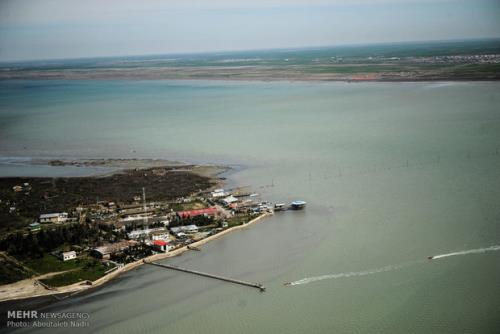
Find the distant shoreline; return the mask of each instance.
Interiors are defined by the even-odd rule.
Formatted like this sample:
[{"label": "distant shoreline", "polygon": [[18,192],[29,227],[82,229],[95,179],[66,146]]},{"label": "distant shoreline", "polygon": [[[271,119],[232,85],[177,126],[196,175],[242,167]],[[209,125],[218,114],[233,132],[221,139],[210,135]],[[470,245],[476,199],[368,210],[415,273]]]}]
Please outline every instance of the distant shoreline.
[{"label": "distant shoreline", "polygon": [[0,82],[19,81],[26,80],[41,81],[60,80],[75,81],[79,80],[84,81],[114,80],[143,81],[223,81],[246,82],[345,82],[349,83],[364,82],[431,82],[456,81],[460,82],[471,81],[500,81],[500,71],[494,70],[487,73],[471,70],[466,73],[437,73],[425,71],[419,71],[412,73],[408,73],[403,69],[399,72],[378,72],[372,73],[356,72],[347,75],[333,72],[329,73],[294,73],[295,69],[256,69],[226,68],[208,69],[198,68],[192,69],[152,68],[142,69],[127,69],[109,70],[105,69],[91,70],[51,70],[33,71],[29,70],[17,71],[0,71]]}]

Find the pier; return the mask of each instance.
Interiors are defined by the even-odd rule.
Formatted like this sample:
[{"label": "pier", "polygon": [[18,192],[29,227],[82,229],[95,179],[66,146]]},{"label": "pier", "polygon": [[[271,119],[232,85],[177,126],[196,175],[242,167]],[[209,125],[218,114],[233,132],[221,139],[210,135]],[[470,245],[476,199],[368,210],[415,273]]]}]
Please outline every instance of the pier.
[{"label": "pier", "polygon": [[152,262],[144,261],[145,264],[149,264],[168,269],[170,269],[206,277],[237,284],[255,288],[259,289],[262,292],[264,292],[266,288],[262,284],[247,282],[235,279],[225,277],[206,273],[180,267],[162,264],[156,262]]}]

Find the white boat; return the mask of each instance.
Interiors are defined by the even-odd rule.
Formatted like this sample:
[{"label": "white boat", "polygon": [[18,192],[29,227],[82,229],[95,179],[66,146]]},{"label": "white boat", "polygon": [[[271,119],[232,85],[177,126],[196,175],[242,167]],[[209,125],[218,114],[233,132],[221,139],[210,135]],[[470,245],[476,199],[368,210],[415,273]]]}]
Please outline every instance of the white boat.
[{"label": "white boat", "polygon": [[299,210],[304,208],[306,206],[306,202],[301,200],[297,200],[292,202],[291,203],[291,208],[295,210]]}]

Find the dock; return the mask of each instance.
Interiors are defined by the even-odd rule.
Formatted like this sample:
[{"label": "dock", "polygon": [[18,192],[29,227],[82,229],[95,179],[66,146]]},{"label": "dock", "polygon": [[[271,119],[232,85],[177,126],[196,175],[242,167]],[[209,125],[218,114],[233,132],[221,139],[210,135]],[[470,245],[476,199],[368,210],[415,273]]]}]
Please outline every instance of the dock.
[{"label": "dock", "polygon": [[263,293],[266,289],[262,284],[247,282],[235,279],[211,274],[193,270],[176,266],[174,266],[152,262],[144,261],[144,263],[164,268],[193,274],[201,276],[220,280],[241,285],[259,289]]}]

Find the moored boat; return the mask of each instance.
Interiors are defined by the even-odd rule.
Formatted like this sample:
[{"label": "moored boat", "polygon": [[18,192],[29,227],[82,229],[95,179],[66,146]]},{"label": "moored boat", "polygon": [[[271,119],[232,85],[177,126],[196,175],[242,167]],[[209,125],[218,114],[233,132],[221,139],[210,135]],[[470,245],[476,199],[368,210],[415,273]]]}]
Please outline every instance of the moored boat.
[{"label": "moored boat", "polygon": [[282,211],[286,209],[286,204],[284,203],[276,203],[274,206],[274,211]]},{"label": "moored boat", "polygon": [[306,206],[306,202],[301,200],[298,200],[291,202],[291,209],[298,210],[302,209]]}]

